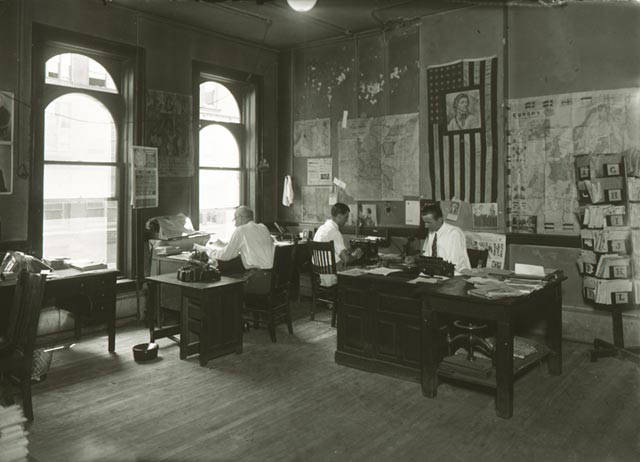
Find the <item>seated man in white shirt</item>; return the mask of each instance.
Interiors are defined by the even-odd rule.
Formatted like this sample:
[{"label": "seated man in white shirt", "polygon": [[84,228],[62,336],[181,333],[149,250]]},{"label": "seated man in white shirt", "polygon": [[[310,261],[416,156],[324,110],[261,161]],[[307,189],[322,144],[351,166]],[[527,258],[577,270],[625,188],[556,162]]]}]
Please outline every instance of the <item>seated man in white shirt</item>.
[{"label": "seated man in white shirt", "polygon": [[[317,242],[326,242],[333,241],[337,269],[341,270],[348,264],[362,257],[362,251],[359,247],[352,252],[346,249],[343,236],[339,228],[344,225],[348,221],[350,210],[346,204],[342,203],[337,203],[332,206],[331,213],[331,218],[318,228],[314,236],[313,240]],[[326,275],[330,277],[321,278],[321,285],[326,286],[330,286],[337,283],[337,279],[335,275]]]},{"label": "seated man in white shirt", "polygon": [[464,233],[460,228],[445,222],[441,208],[439,204],[427,204],[422,210],[422,218],[429,231],[429,234],[423,248],[423,255],[430,256],[439,257],[455,265],[455,271],[458,273],[464,269],[470,269],[470,264],[466,248],[466,239]]},{"label": "seated man in white shirt", "polygon": [[266,293],[270,290],[271,270],[273,266],[275,247],[269,231],[264,224],[258,224],[253,221],[254,217],[253,211],[248,206],[240,206],[235,210],[234,219],[236,226],[227,244],[220,241],[213,243],[214,248],[195,245],[197,250],[205,250],[209,256],[223,262],[231,261],[239,256],[243,267],[249,273],[244,292],[259,294]]}]

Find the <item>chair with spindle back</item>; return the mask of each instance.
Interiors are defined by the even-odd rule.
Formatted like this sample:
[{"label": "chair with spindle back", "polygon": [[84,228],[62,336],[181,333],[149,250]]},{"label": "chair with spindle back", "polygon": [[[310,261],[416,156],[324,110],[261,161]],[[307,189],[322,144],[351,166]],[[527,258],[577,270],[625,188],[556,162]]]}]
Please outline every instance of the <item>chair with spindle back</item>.
[{"label": "chair with spindle back", "polygon": [[312,270],[311,274],[312,286],[312,304],[310,316],[311,320],[315,319],[316,304],[319,301],[327,303],[330,307],[332,311],[331,326],[335,328],[336,322],[337,298],[337,268],[333,241],[325,242],[320,242],[310,241],[309,246],[311,256]]},{"label": "chair with spindle back", "polygon": [[22,394],[22,398],[25,415],[29,420],[33,420],[33,412],[31,392],[31,377],[33,365],[33,355],[39,317],[43,299],[46,275],[34,274],[23,271],[19,273],[14,295],[19,298],[14,307],[19,306],[19,311],[13,327],[13,332],[7,334],[7,339],[12,339],[4,343],[0,352],[0,374],[9,378],[15,378],[19,383]]}]

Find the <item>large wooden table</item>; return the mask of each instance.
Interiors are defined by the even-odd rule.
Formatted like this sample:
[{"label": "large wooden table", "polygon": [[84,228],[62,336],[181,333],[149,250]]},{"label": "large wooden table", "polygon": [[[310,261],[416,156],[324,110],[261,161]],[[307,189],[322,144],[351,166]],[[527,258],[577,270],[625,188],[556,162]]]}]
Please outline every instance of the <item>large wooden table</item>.
[{"label": "large wooden table", "polygon": [[[183,282],[178,280],[176,274],[169,273],[145,278],[149,284],[147,320],[149,324],[150,341],[154,342],[157,338],[171,337],[180,333],[180,359],[185,359],[188,355],[199,353],[200,365],[205,366],[208,360],[231,353],[241,353],[243,332],[242,325],[242,314],[244,279],[223,276],[218,282]],[[180,321],[167,326],[159,326],[160,298],[160,290],[163,285],[171,285],[180,291]],[[191,341],[191,337],[197,337],[196,341]]]},{"label": "large wooden table", "polygon": [[[419,382],[425,396],[435,398],[440,378],[452,379],[495,389],[496,415],[509,419],[513,413],[513,385],[515,377],[525,370],[532,361],[513,360],[513,346],[515,325],[517,320],[541,318],[546,321],[546,343],[533,359],[539,361],[546,357],[550,374],[556,375],[562,372],[561,345],[562,312],[561,283],[564,277],[560,275],[541,289],[523,297],[495,300],[488,300],[468,295],[467,290],[472,286],[459,276],[437,284],[410,284],[406,281],[414,277],[403,273],[394,273],[387,276],[365,275],[355,276],[338,274],[338,327],[335,359],[337,363]],[[496,327],[495,369],[490,377],[484,378],[451,373],[438,368],[445,352],[442,328],[445,322],[458,317],[487,321]]]},{"label": "large wooden table", "polygon": [[[106,323],[108,339],[108,352],[115,352],[116,286],[117,271],[108,269],[83,272],[74,269],[56,270],[47,278],[43,302],[43,306],[55,306],[69,311],[73,314],[76,340],[80,338],[83,319]],[[0,326],[6,326],[8,310],[12,303],[16,280],[11,281],[0,281],[0,300],[4,309],[0,309]]]}]

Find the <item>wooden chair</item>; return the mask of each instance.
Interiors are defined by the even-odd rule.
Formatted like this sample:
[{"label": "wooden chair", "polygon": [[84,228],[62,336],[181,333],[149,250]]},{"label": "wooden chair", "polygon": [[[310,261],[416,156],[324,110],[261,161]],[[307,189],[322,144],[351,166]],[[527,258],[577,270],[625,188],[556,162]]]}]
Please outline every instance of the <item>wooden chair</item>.
[{"label": "wooden chair", "polygon": [[0,352],[0,373],[3,377],[16,379],[20,386],[25,415],[29,420],[33,420],[33,412],[31,392],[31,377],[33,365],[33,355],[38,324],[44,291],[46,275],[34,274],[24,271],[19,274],[14,297],[19,298],[14,305],[14,309],[19,308],[16,317],[12,332],[5,337],[12,340],[3,343]]},{"label": "wooden chair", "polygon": [[253,323],[254,327],[259,327],[260,323],[266,323],[272,342],[277,342],[275,327],[280,322],[286,322],[289,334],[293,334],[290,304],[291,281],[294,270],[296,247],[295,242],[293,245],[277,246],[275,248],[273,268],[271,272],[271,280],[270,291],[265,294],[245,294],[245,312],[244,316],[245,326]]},{"label": "wooden chair", "polygon": [[316,305],[318,301],[328,303],[332,310],[331,325],[334,328],[336,324],[336,314],[338,298],[337,295],[337,268],[333,241],[325,242],[320,242],[310,241],[309,246],[311,257],[311,263],[312,271],[311,275],[312,287],[312,303],[310,317],[311,321],[315,319]]}]

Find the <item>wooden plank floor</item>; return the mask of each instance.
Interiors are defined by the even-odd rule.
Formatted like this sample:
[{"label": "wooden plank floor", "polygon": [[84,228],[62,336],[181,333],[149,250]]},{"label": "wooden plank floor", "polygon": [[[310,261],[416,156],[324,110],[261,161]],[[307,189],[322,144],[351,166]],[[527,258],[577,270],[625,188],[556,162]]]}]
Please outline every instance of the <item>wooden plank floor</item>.
[{"label": "wooden plank floor", "polygon": [[302,316],[294,323],[294,336],[289,336],[282,325],[278,330],[278,344],[272,344],[263,330],[246,333],[244,353],[211,361],[206,369],[199,366],[196,357],[180,362],[177,346],[167,339],[160,340],[160,359],[150,364],[135,364],[129,347],[148,340],[147,331],[137,325],[118,329],[116,354],[108,355],[105,336],[83,340],[70,350],[57,353],[46,381],[34,387],[35,422],[30,429],[30,452],[37,461],[105,461],[320,460],[450,460],[613,461],[640,460],[640,368],[613,358],[590,364],[586,345],[564,344],[564,375],[550,378],[545,367],[536,368],[515,384],[515,416],[508,421],[495,417],[492,395],[446,383],[440,386],[436,400],[423,398],[418,384],[338,366],[333,359],[336,337],[325,311],[313,322]]}]

